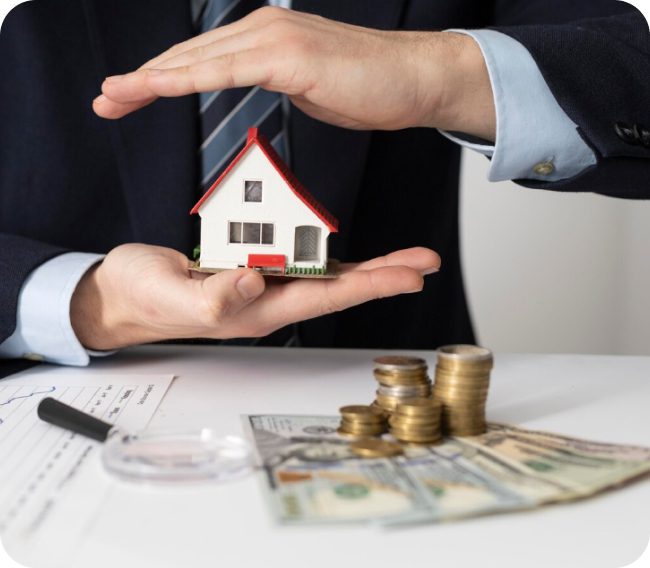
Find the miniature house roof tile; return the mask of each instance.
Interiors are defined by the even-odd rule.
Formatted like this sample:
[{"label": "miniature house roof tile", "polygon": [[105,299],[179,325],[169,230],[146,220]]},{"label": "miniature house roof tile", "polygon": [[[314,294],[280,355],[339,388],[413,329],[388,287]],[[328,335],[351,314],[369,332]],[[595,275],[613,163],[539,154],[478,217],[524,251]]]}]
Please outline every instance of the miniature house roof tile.
[{"label": "miniature house roof tile", "polygon": [[268,141],[264,135],[260,134],[257,128],[249,128],[247,141],[244,147],[191,210],[190,214],[196,214],[234,167],[243,157],[253,145],[259,146],[261,150],[293,192],[326,225],[331,232],[338,232],[338,221],[300,182]]}]

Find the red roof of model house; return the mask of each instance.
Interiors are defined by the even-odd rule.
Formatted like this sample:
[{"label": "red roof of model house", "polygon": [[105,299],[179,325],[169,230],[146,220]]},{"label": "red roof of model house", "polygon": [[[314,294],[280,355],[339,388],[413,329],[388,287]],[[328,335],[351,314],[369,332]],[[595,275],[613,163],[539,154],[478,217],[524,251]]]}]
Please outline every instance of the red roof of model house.
[{"label": "red roof of model house", "polygon": [[271,145],[265,136],[259,133],[257,128],[249,128],[247,141],[244,147],[191,210],[190,214],[196,214],[204,203],[211,195],[234,167],[254,144],[258,145],[267,158],[272,164],[289,187],[303,203],[309,207],[325,224],[331,232],[338,232],[338,220],[321,204],[316,199],[297,179],[293,173]]}]

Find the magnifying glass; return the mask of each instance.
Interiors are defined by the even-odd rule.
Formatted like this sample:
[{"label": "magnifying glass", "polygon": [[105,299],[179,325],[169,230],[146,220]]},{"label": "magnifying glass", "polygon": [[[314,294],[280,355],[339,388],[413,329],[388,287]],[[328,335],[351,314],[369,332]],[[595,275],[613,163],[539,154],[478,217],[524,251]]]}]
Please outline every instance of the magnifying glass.
[{"label": "magnifying glass", "polygon": [[124,480],[146,482],[181,483],[207,481],[227,481],[245,476],[253,471],[253,460],[250,445],[244,440],[235,436],[217,436],[213,430],[207,428],[194,432],[144,432],[136,434],[121,431],[115,426],[48,396],[40,402],[37,410],[39,418],[49,423],[103,443],[102,462],[107,471]]}]

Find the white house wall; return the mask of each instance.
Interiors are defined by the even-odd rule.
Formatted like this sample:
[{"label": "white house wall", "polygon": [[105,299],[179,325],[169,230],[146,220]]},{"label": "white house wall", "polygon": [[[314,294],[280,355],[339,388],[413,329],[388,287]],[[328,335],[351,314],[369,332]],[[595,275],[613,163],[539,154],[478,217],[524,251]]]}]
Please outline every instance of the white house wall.
[{"label": "white house wall", "polygon": [[[201,267],[229,268],[239,265],[246,265],[249,254],[286,254],[288,264],[300,266],[313,266],[319,264],[314,262],[294,263],[294,246],[295,228],[304,224],[321,228],[320,248],[321,262],[327,261],[327,238],[330,230],[289,187],[258,146],[254,144],[229,173],[199,210],[201,218]],[[273,223],[275,228],[274,245],[229,244],[228,221]],[[262,203],[244,202],[244,180],[261,180],[263,184]]]}]

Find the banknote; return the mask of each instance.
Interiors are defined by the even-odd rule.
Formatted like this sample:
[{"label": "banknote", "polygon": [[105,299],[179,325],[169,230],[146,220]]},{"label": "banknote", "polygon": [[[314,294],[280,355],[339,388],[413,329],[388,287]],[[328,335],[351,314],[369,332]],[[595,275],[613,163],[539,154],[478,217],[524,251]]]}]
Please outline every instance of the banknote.
[{"label": "banknote", "polygon": [[633,446],[605,444],[493,423],[486,434],[471,438],[449,438],[441,445],[406,447],[404,455],[392,458],[360,459],[349,450],[349,441],[336,433],[341,418],[332,416],[250,415],[244,417],[245,426],[255,447],[271,509],[278,521],[289,524],[367,522],[389,525],[405,523],[436,522],[539,507],[546,504],[585,498],[643,477],[650,473],[650,449]]}]

